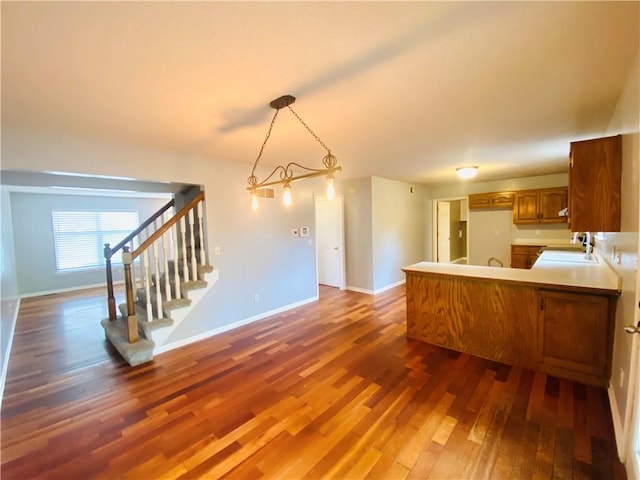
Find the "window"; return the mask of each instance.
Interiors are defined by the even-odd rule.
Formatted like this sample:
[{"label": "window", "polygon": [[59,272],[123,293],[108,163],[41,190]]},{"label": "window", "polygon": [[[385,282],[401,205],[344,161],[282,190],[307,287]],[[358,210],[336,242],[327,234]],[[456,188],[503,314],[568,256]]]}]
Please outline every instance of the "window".
[{"label": "window", "polygon": [[[104,252],[104,243],[114,246],[138,227],[138,213],[134,211],[120,211],[116,212],[100,211],[52,211],[52,218],[57,272],[64,272],[101,267],[105,265]],[[117,254],[112,259],[112,263],[121,263],[121,256]]]}]

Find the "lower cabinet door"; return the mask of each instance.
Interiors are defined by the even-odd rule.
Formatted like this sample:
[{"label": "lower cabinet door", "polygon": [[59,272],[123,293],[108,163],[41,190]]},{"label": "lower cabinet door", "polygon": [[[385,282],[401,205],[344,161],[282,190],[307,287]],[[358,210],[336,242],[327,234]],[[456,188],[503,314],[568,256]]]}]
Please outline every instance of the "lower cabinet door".
[{"label": "lower cabinet door", "polygon": [[538,329],[538,339],[539,359],[540,363],[601,377],[609,376],[611,337],[609,314],[609,297],[590,294],[544,291],[540,291],[540,307]]}]

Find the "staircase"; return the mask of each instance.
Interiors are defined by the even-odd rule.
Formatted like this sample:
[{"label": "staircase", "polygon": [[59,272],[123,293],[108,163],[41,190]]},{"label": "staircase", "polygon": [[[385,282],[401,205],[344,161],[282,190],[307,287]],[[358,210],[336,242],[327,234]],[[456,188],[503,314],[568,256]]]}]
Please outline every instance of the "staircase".
[{"label": "staircase", "polygon": [[[172,217],[170,212],[174,205],[173,199],[113,248],[105,244],[109,317],[101,322],[107,338],[130,365],[135,366],[152,360],[154,352],[163,345],[192,309],[218,279],[218,271],[206,262],[203,234],[204,191],[199,193]],[[118,250],[122,250],[125,280],[126,302],[117,306],[121,315],[117,315],[113,290],[111,259]]]}]

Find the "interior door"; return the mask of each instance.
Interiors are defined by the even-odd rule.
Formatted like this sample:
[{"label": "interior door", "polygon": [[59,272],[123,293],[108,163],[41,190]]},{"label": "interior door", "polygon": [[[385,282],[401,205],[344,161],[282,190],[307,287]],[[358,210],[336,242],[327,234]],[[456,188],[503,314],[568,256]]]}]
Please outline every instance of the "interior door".
[{"label": "interior door", "polygon": [[315,202],[316,243],[317,247],[318,277],[318,284],[346,289],[345,280],[344,235],[343,221],[344,215],[344,200],[341,195],[337,195],[333,200],[329,200],[324,196],[317,196]]},{"label": "interior door", "polygon": [[[625,455],[627,459],[626,464],[628,478],[640,478],[640,382],[637,378],[637,372],[640,372],[640,335],[635,334],[634,337],[632,361],[636,372],[632,370],[630,374],[635,376],[636,380],[632,388],[634,392],[630,394],[634,403],[634,410],[632,416],[632,428],[626,429],[630,432],[625,440],[626,444],[631,446],[631,450]],[[636,288],[634,325],[640,325],[640,282],[636,281]],[[640,244],[638,254],[640,259]]]},{"label": "interior door", "polygon": [[450,204],[446,201],[437,201],[437,262],[442,263],[450,263]]}]

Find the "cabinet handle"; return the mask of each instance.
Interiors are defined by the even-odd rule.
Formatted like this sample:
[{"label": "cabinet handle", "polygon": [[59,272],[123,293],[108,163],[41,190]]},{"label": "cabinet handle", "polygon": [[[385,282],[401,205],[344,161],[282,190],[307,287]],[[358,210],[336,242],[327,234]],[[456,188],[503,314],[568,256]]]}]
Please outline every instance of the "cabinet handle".
[{"label": "cabinet handle", "polygon": [[544,309],[545,304],[544,299],[545,298],[541,298],[540,301],[540,310],[543,311]]}]

